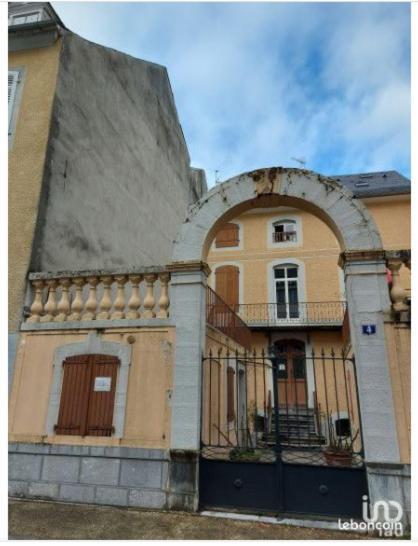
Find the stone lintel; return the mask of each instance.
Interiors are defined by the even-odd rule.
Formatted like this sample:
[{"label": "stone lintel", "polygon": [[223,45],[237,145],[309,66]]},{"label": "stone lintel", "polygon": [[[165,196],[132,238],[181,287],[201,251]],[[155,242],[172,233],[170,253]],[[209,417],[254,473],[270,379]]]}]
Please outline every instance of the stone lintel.
[{"label": "stone lintel", "polygon": [[376,249],[372,250],[371,249],[367,250],[347,250],[340,253],[338,264],[341,268],[346,264],[356,262],[372,262],[381,261],[385,260],[385,251],[382,249]]},{"label": "stone lintel", "polygon": [[391,250],[385,251],[385,256],[386,260],[399,260],[402,262],[410,261],[411,259],[411,249],[402,249],[398,250]]},{"label": "stone lintel", "polygon": [[196,272],[203,271],[208,277],[211,271],[209,266],[206,262],[200,261],[183,261],[181,262],[173,262],[166,267],[167,271],[172,272]]}]

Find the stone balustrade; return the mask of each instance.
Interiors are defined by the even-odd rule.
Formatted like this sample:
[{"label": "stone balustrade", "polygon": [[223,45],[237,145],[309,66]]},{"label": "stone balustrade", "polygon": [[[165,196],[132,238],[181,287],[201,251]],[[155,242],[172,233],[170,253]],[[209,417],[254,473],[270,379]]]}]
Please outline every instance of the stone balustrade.
[{"label": "stone balustrade", "polygon": [[400,271],[403,266],[410,270],[411,270],[411,250],[400,250],[398,251],[386,251],[385,253],[387,268],[390,272],[390,286],[389,291],[392,304],[392,308],[395,313],[410,312],[410,306],[408,300],[410,297],[410,291],[405,288],[401,279]]},{"label": "stone balustrade", "polygon": [[26,323],[45,323],[71,321],[85,322],[95,320],[107,320],[164,319],[169,317],[170,307],[169,291],[170,273],[163,268],[155,267],[149,267],[139,270],[120,272],[93,271],[77,272],[62,272],[54,274],[44,273],[32,273],[28,276],[32,295]]}]

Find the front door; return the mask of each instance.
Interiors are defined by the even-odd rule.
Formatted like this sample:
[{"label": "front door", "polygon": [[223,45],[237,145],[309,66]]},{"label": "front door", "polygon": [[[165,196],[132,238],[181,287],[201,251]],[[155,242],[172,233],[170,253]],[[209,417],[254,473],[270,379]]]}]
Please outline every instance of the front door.
[{"label": "front door", "polygon": [[303,342],[295,340],[277,342],[276,344],[279,354],[278,375],[279,389],[279,405],[290,408],[294,407],[307,406],[306,364],[305,346]]}]

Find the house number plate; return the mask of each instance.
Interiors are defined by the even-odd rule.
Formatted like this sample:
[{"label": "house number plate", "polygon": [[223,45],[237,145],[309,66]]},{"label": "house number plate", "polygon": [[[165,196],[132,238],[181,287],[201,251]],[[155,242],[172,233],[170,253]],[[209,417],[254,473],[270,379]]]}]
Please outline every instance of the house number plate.
[{"label": "house number plate", "polygon": [[97,377],[95,378],[94,387],[94,391],[97,392],[102,391],[109,392],[111,389],[111,377]]}]

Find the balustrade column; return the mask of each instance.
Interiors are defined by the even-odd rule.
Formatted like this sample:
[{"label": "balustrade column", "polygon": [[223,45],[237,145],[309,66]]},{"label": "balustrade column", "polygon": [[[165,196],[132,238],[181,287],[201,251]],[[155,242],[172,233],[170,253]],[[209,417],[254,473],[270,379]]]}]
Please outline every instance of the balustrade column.
[{"label": "balustrade column", "polygon": [[390,291],[390,297],[392,302],[392,306],[395,312],[399,312],[408,310],[408,306],[405,301],[407,295],[406,291],[403,286],[400,278],[399,271],[402,266],[402,262],[401,259],[389,259],[387,262],[387,266],[390,271],[392,275],[392,285]]},{"label": "balustrade column", "polygon": [[44,309],[46,313],[42,318],[41,316],[40,322],[50,322],[54,320],[54,316],[56,313],[57,306],[56,299],[56,288],[58,284],[57,280],[53,279],[45,281],[48,288],[48,298],[46,303]]},{"label": "balustrade column", "polygon": [[85,279],[81,277],[76,277],[73,281],[75,288],[76,293],[71,308],[71,313],[68,317],[68,321],[76,321],[80,320],[82,311],[84,306],[83,299],[83,294],[82,294],[84,283],[85,285]]},{"label": "balustrade column", "polygon": [[129,279],[131,283],[132,289],[131,296],[129,300],[128,305],[129,310],[126,315],[126,319],[135,319],[140,318],[140,314],[139,310],[141,303],[139,291],[139,285],[142,280],[142,275],[129,275]]},{"label": "balustrade column", "polygon": [[65,278],[58,280],[61,287],[61,297],[58,303],[57,308],[58,313],[55,317],[55,321],[60,322],[65,321],[70,311],[69,288],[71,286],[71,282],[69,278]]},{"label": "balustrade column", "polygon": [[44,285],[44,280],[36,280],[32,281],[32,285],[35,289],[35,293],[33,302],[30,308],[31,315],[26,322],[33,323],[40,322],[40,318],[43,311],[43,306],[42,297]]},{"label": "balustrade column", "polygon": [[125,305],[126,307],[124,288],[125,284],[127,281],[127,277],[124,275],[117,275],[114,277],[117,283],[117,294],[116,298],[114,302],[114,311],[111,315],[111,319],[123,319],[125,316]]},{"label": "balustrade column", "polygon": [[85,311],[82,316],[81,320],[83,321],[94,320],[96,312],[97,306],[96,288],[99,281],[98,277],[88,277],[87,280],[89,284],[89,295],[85,305]]},{"label": "balustrade column", "polygon": [[96,318],[99,320],[106,320],[110,318],[110,310],[112,306],[111,295],[111,286],[113,282],[113,276],[104,276],[99,279],[103,284],[103,293],[102,298],[99,305],[99,312]]},{"label": "balustrade column", "polygon": [[149,275],[145,275],[144,277],[146,284],[147,290],[146,295],[143,306],[144,306],[143,318],[153,318],[156,316],[154,310],[155,304],[154,293],[154,284],[157,278],[156,274],[151,274]]},{"label": "balustrade column", "polygon": [[161,292],[159,302],[159,310],[157,314],[157,318],[167,318],[169,315],[168,310],[170,303],[168,292],[168,283],[170,279],[170,273],[161,273],[158,277],[160,281],[161,288]]}]

